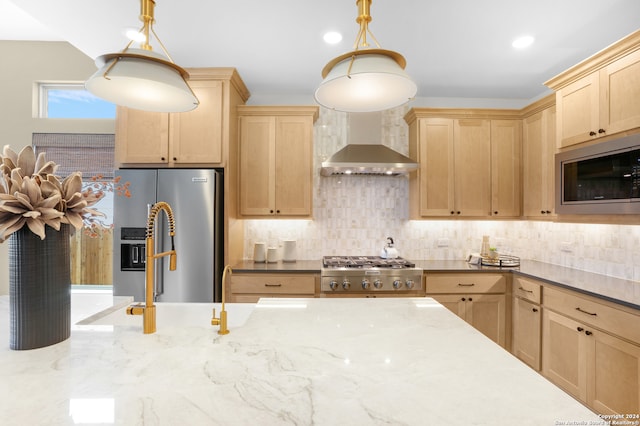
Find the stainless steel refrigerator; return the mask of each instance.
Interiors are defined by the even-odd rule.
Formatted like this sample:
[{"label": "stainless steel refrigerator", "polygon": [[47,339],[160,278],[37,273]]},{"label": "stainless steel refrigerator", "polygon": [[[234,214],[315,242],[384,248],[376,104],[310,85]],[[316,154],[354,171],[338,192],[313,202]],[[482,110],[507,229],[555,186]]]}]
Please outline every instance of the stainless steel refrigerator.
[{"label": "stainless steel refrigerator", "polygon": [[[171,206],[175,221],[175,247],[177,254],[177,267],[175,271],[168,271],[169,257],[155,259],[155,302],[219,302],[221,297],[221,275],[223,264],[223,231],[222,227],[223,201],[223,174],[221,169],[121,169],[116,172],[123,182],[130,182],[131,197],[114,196],[114,206],[113,295],[118,296],[133,296],[136,301],[145,301],[145,235],[148,212],[151,206],[158,201],[165,201]],[[171,250],[168,234],[168,222],[164,211],[157,215],[154,235],[156,253]]]}]

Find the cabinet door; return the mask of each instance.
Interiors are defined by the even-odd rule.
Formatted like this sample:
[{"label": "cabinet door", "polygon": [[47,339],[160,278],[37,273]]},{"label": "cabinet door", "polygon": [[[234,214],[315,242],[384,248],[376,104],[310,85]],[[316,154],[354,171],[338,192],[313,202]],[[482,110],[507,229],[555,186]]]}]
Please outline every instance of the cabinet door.
[{"label": "cabinet door", "polygon": [[284,116],[276,118],[275,169],[275,202],[276,214],[296,216],[310,216],[312,205],[311,198],[312,194],[311,187],[313,179],[312,172],[312,156],[313,122],[311,117],[299,116]]},{"label": "cabinet door", "polygon": [[455,175],[454,179],[455,209],[456,216],[489,216],[491,209],[491,183],[490,178],[491,174],[490,165],[491,158],[490,147],[490,120],[454,120],[454,157]]},{"label": "cabinet door", "polygon": [[520,183],[521,167],[521,139],[522,132],[520,120],[491,120],[491,215],[499,217],[516,217],[521,215],[521,187]]},{"label": "cabinet door", "polygon": [[431,297],[446,308],[461,318],[465,320],[466,312],[466,303],[467,297],[460,295],[445,295],[440,294],[436,295],[432,295],[428,296]]},{"label": "cabinet door", "polygon": [[116,160],[118,164],[137,163],[169,163],[169,140],[168,127],[169,115],[165,113],[150,112],[122,107],[118,107],[116,123]]},{"label": "cabinet door", "polygon": [[554,213],[554,205],[555,183],[554,176],[555,134],[556,120],[555,107],[551,107],[525,119],[523,133],[523,214],[528,217],[551,218]]},{"label": "cabinet door", "polygon": [[600,127],[609,135],[635,128],[640,127],[640,89],[640,49],[609,65],[600,71]]},{"label": "cabinet door", "polygon": [[200,105],[194,110],[183,113],[174,113],[170,115],[170,158],[172,162],[185,164],[194,163],[222,163],[223,115],[223,81],[203,81],[195,80],[188,83],[200,101]]},{"label": "cabinet door", "polygon": [[536,305],[519,298],[513,298],[513,326],[512,353],[521,360],[537,371],[540,371],[541,339],[541,309],[539,305]]},{"label": "cabinet door", "polygon": [[420,165],[419,174],[419,216],[449,216],[454,213],[454,203],[453,120],[448,119],[427,118],[419,120],[419,138],[418,161]]},{"label": "cabinet door", "polygon": [[267,116],[240,117],[240,147],[239,151],[240,165],[240,183],[239,187],[240,211],[242,215],[269,215],[275,213],[275,172],[273,167],[275,148],[275,118]]},{"label": "cabinet door", "polygon": [[560,387],[575,397],[585,402],[587,398],[586,392],[587,368],[587,342],[580,329],[584,330],[584,326],[575,321],[557,313],[544,309],[543,313],[542,366],[543,375]]},{"label": "cabinet door", "polygon": [[505,346],[505,336],[506,300],[506,295],[482,294],[474,294],[466,297],[466,321],[489,338],[503,347]]},{"label": "cabinet door", "polygon": [[587,383],[588,404],[598,413],[615,414],[621,414],[640,413],[640,347],[603,332],[587,328],[591,335],[583,335],[590,348],[589,357],[589,373]]},{"label": "cabinet door", "polygon": [[599,73],[595,72],[559,90],[556,94],[557,122],[558,126],[557,133],[558,147],[562,148],[590,140],[598,135],[599,123],[599,103],[600,99],[599,88]]}]

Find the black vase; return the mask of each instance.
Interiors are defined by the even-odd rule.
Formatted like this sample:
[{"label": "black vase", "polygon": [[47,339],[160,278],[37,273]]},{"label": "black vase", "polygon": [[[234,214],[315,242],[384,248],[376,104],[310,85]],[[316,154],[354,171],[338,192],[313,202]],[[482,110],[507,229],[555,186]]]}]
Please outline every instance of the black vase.
[{"label": "black vase", "polygon": [[70,243],[69,225],[63,223],[59,232],[49,226],[45,226],[46,238],[42,240],[25,226],[10,236],[9,241],[10,305],[10,349],[20,350],[40,348],[64,341],[70,336],[71,316]]}]

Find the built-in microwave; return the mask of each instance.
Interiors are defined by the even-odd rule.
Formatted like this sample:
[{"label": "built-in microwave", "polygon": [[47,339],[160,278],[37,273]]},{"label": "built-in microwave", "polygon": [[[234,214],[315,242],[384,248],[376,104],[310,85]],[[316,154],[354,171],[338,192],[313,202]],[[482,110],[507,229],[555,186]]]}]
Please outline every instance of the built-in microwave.
[{"label": "built-in microwave", "polygon": [[556,154],[555,158],[556,168],[556,214],[640,214],[640,133],[615,140]]}]

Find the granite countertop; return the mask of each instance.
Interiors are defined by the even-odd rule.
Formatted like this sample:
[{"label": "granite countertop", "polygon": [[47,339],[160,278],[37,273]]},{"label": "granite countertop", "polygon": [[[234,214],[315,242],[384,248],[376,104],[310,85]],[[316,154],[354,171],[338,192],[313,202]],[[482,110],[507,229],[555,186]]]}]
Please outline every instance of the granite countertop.
[{"label": "granite countertop", "polygon": [[[513,425],[602,424],[598,416],[430,298],[324,299],[261,299],[242,326],[234,327],[227,336],[218,336],[207,315],[196,323],[171,325],[171,320],[160,324],[156,334],[143,335],[141,317],[136,325],[92,325],[74,326],[69,340],[41,349],[19,352],[8,349],[8,296],[0,296],[0,346],[0,416],[4,425],[76,424],[94,422],[123,425],[145,424],[244,425],[337,425],[401,424],[406,425]],[[230,321],[235,317],[234,304],[228,304]],[[177,306],[176,321],[184,319]]]},{"label": "granite countertop", "polygon": [[[609,276],[531,260],[521,260],[519,268],[505,267],[501,268],[488,266],[472,265],[463,260],[420,260],[415,262],[417,267],[423,269],[425,273],[446,272],[511,272],[515,274],[541,280],[547,283],[597,297],[636,309],[640,309],[640,282],[617,278]],[[260,272],[297,273],[321,273],[322,261],[312,261],[282,262],[268,264],[245,261],[233,267],[234,272],[255,273]]]}]

